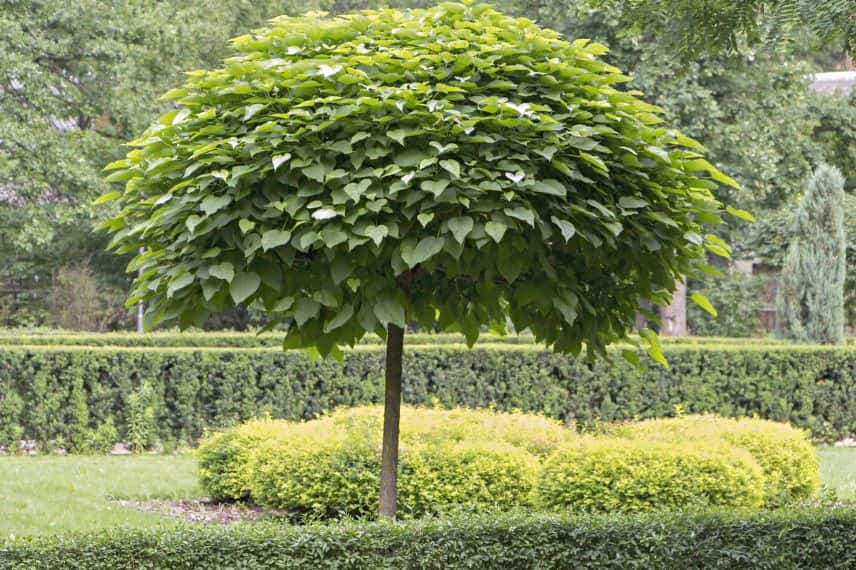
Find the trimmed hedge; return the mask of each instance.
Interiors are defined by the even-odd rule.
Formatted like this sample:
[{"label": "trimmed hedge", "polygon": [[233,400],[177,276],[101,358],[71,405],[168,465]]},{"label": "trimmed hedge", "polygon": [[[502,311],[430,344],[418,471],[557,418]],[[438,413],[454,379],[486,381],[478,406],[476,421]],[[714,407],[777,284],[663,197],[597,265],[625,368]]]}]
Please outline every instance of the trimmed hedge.
[{"label": "trimmed hedge", "polygon": [[124,530],[0,542],[0,567],[4,570],[127,570],[143,568],[196,569],[391,569],[450,570],[470,568],[517,570],[583,568],[614,569],[681,569],[686,568],[768,570],[825,569],[850,570],[856,566],[856,510],[823,508],[775,512],[684,514],[670,513],[630,516],[531,515],[522,513],[428,519],[398,523],[352,523],[298,527],[261,524],[226,527],[190,527],[166,531],[138,531]]},{"label": "trimmed hedge", "polygon": [[[55,346],[180,347],[259,348],[282,346],[285,334],[275,332],[259,334],[249,332],[189,332],[159,331],[142,334],[127,332],[98,333],[63,331],[35,332],[28,331],[0,330],[0,346]],[[787,341],[769,338],[696,337],[662,337],[660,343],[670,345],[785,345]],[[455,333],[407,333],[404,341],[409,345],[436,345],[465,344],[465,336]],[[493,344],[536,345],[534,336],[527,334],[502,336],[485,332],[479,338],[478,345]],[[378,345],[384,342],[379,336],[370,333],[360,341],[360,345]]]},{"label": "trimmed hedge", "polygon": [[[455,345],[441,346],[410,346],[405,352],[404,401],[415,405],[436,402],[446,406],[485,407],[538,412],[568,422],[580,423],[669,416],[679,404],[688,413],[714,413],[725,416],[758,416],[809,429],[818,440],[831,440],[856,433],[856,351],[851,348],[772,346],[669,346],[664,348],[671,365],[667,370],[643,357],[646,369],[635,369],[618,357],[612,365],[559,355],[528,346],[488,345],[471,351]],[[312,361],[302,353],[267,349],[28,347],[0,347],[0,445],[12,443],[16,438],[32,439],[46,446],[88,441],[94,431],[112,418],[121,438],[127,438],[132,394],[151,393],[152,423],[149,435],[168,446],[195,442],[205,430],[224,427],[267,414],[275,418],[306,419],[332,408],[382,402],[383,348],[363,347],[347,352],[343,363],[329,360]]]}]

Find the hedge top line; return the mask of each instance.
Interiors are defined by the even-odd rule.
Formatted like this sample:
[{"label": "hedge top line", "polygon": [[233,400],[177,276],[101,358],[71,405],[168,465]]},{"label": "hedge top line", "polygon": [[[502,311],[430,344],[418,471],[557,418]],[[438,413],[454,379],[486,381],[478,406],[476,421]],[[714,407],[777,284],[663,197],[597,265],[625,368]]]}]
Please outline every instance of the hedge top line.
[{"label": "hedge top line", "polygon": [[371,536],[414,535],[422,536],[445,531],[456,527],[478,529],[482,532],[511,527],[568,526],[591,531],[599,529],[654,529],[728,526],[735,525],[746,527],[791,525],[800,526],[835,521],[856,524],[856,507],[826,507],[795,506],[774,510],[709,509],[666,512],[617,514],[544,513],[513,509],[509,511],[471,515],[461,514],[399,521],[395,522],[344,520],[330,523],[314,522],[298,525],[284,524],[280,522],[262,521],[249,525],[221,526],[204,526],[180,524],[166,528],[144,529],[123,528],[84,532],[74,532],[56,536],[47,535],[0,537],[0,555],[18,550],[38,551],[72,543],[111,544],[119,540],[136,541],[148,539],[158,543],[173,543],[208,537],[244,537],[260,543],[270,541],[285,543],[289,541],[304,542],[309,537],[327,539],[337,536],[363,541]]},{"label": "hedge top line", "polygon": [[[109,353],[132,352],[151,352],[153,348],[162,353],[198,353],[296,354],[306,355],[305,351],[295,350],[285,352],[278,346],[260,346],[256,347],[236,346],[215,346],[133,345],[127,346],[111,345],[14,344],[4,345],[0,342],[0,353],[13,351],[50,352],[88,352]],[[665,353],[688,352],[741,352],[745,353],[770,352],[798,352],[802,353],[815,352],[856,354],[856,346],[804,345],[778,343],[780,344],[749,344],[745,345],[729,344],[674,344],[663,347]],[[542,352],[550,355],[555,352],[538,344],[523,344],[481,343],[471,348],[463,343],[448,343],[446,344],[411,344],[406,346],[406,351],[433,352],[486,352],[490,351],[507,352]],[[365,344],[344,349],[344,354],[359,352],[383,352],[386,348],[380,344]],[[629,345],[613,345],[606,350],[611,351],[633,349],[642,353],[643,349]]]}]

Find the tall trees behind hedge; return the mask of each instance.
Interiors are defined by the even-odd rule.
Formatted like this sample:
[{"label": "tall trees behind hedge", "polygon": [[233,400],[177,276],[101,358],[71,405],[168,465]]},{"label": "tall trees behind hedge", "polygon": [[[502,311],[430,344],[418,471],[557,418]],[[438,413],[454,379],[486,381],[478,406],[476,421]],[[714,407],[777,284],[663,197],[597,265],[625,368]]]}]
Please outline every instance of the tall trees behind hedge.
[{"label": "tall trees behind hedge", "polygon": [[779,322],[783,336],[796,341],[837,344],[844,340],[844,287],[846,272],[846,238],[844,222],[845,210],[844,178],[837,168],[822,164],[810,178],[795,221],[794,234],[784,265],[778,301]]},{"label": "tall trees behind hedge", "polygon": [[[102,255],[103,241],[88,230],[91,220],[101,213],[88,206],[90,199],[104,191],[100,168],[116,158],[117,145],[168,107],[155,98],[166,86],[178,83],[183,70],[210,66],[224,55],[225,40],[276,15],[321,9],[340,12],[379,4],[379,0],[276,0],[223,2],[208,0],[146,2],[139,0],[13,2],[0,0],[0,179],[0,297],[0,325],[36,325],[49,323],[51,278],[61,266],[89,259],[102,287],[124,290],[129,284],[122,271],[123,261]],[[706,144],[717,166],[739,181],[744,189],[734,199],[762,219],[780,211],[783,218],[796,206],[803,181],[812,167],[823,160],[842,167],[851,162],[856,107],[836,97],[816,99],[806,93],[809,59],[757,48],[678,61],[653,34],[627,30],[622,12],[616,7],[594,11],[582,5],[584,0],[497,0],[497,8],[534,19],[571,37],[590,37],[607,43],[614,50],[607,59],[633,74],[635,84],[667,112],[669,122]],[[729,238],[738,255],[755,255],[775,266],[787,247],[770,252],[753,247],[750,238],[762,229],[745,226]],[[434,4],[433,0],[389,0],[383,4],[398,7]],[[54,96],[58,85],[64,97]]]}]

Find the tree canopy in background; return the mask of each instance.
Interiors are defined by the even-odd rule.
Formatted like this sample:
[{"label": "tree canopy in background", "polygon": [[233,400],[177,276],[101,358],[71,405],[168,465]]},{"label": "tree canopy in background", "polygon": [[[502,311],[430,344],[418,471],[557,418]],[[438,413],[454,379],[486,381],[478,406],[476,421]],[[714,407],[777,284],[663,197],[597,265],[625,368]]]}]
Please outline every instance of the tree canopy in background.
[{"label": "tree canopy in background", "polygon": [[[99,170],[117,157],[118,142],[129,138],[171,105],[156,96],[179,81],[183,71],[212,65],[225,54],[226,39],[263,24],[270,17],[316,9],[338,12],[377,5],[376,0],[281,0],[222,2],[207,0],[149,2],[105,0],[19,2],[0,0],[0,171],[0,293],[0,322],[35,325],[50,322],[50,286],[59,267],[88,260],[102,285],[120,291],[128,289],[122,260],[100,254],[105,240],[88,230],[93,219],[104,214],[104,206],[90,208],[89,201],[106,189]],[[815,40],[769,44],[741,41],[736,52],[714,47],[710,53],[678,53],[661,27],[629,26],[625,2],[603,0],[595,11],[587,0],[498,0],[497,7],[510,13],[526,16],[571,38],[588,37],[607,44],[612,52],[605,57],[633,77],[633,86],[644,90],[647,100],[664,108],[668,122],[707,145],[712,162],[741,183],[742,191],[724,197],[753,212],[765,212],[759,224],[722,226],[737,255],[757,255],[775,265],[785,252],[771,250],[777,239],[758,240],[767,219],[789,218],[800,197],[801,184],[813,166],[825,161],[845,169],[852,163],[856,107],[835,97],[814,97],[807,92],[808,76],[818,61],[839,58],[836,39],[825,42],[833,48],[818,52]],[[425,0],[390,0],[387,4],[400,7],[434,4]],[[698,3],[653,2],[681,10]],[[222,320],[224,326],[247,323],[248,314],[237,320]]]},{"label": "tree canopy in background", "polygon": [[806,31],[811,31],[817,44],[830,44],[841,40],[852,57],[856,52],[856,8],[852,0],[712,0],[698,1],[676,0],[586,0],[589,5],[597,8],[614,7],[619,9],[624,28],[633,32],[656,33],[661,46],[695,55],[720,51],[739,51],[742,45],[762,44],[779,49],[787,49],[792,44],[806,41]]}]

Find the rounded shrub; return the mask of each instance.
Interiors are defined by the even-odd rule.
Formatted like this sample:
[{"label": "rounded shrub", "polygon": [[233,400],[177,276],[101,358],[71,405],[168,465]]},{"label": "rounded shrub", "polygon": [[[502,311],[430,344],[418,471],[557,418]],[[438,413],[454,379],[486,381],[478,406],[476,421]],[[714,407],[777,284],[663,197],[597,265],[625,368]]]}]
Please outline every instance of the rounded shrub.
[{"label": "rounded shrub", "polygon": [[764,472],[765,480],[765,505],[778,506],[794,500],[805,499],[815,495],[820,485],[819,466],[814,447],[806,433],[787,424],[752,418],[732,419],[708,415],[653,420],[624,424],[616,429],[616,434],[626,437],[651,441],[670,442],[708,443],[717,439],[749,452]]},{"label": "rounded shrub", "polygon": [[[377,491],[379,484],[382,407],[370,406],[340,410],[312,421],[300,423],[259,419],[205,438],[198,450],[201,483],[211,497],[221,500],[248,500],[296,514],[322,517],[370,515],[377,511]],[[575,436],[554,420],[530,414],[506,414],[485,410],[449,410],[403,407],[402,416],[399,504],[402,515],[415,516],[459,506],[480,507],[510,507],[527,503],[537,477],[539,458]]]},{"label": "rounded shrub", "polygon": [[[377,511],[380,464],[380,446],[359,434],[327,430],[294,441],[272,440],[261,445],[251,457],[249,466],[251,496],[255,502],[294,514],[326,518],[340,516],[371,516]],[[476,440],[454,443],[404,444],[401,450],[399,481],[399,513],[404,516],[415,516],[447,510],[457,506],[509,508],[527,503],[537,477],[538,460],[524,450],[507,445]]]},{"label": "rounded shrub", "polygon": [[249,462],[251,454],[255,452],[262,443],[288,436],[290,430],[294,429],[295,423],[279,420],[260,419],[251,421],[242,425],[212,434],[202,440],[195,453],[199,463],[199,474],[201,485],[212,499],[223,501],[237,501],[250,499],[249,474]]},{"label": "rounded shrub", "polygon": [[506,509],[529,503],[540,466],[538,460],[525,450],[505,443],[493,443],[486,441],[460,441],[462,442],[417,446],[406,450],[401,468],[399,496],[399,512],[412,515],[442,511],[457,506],[481,508],[486,507]]},{"label": "rounded shrub", "polygon": [[[478,439],[505,443],[511,446],[524,449],[537,457],[544,457],[560,445],[575,438],[575,433],[556,420],[539,415],[518,412],[500,413],[491,410],[459,408],[449,409],[432,409],[403,406],[401,413],[401,442],[406,443],[427,443],[444,444]],[[368,437],[380,438],[383,410],[380,406],[365,406],[339,410],[329,415],[329,420],[339,427],[352,431],[366,429]]]},{"label": "rounded shrub", "polygon": [[594,512],[633,512],[694,506],[756,507],[762,505],[764,478],[761,469],[748,453],[728,446],[691,446],[614,438],[582,438],[576,443],[556,451],[544,463],[537,486],[536,501],[539,506],[554,509]]}]

